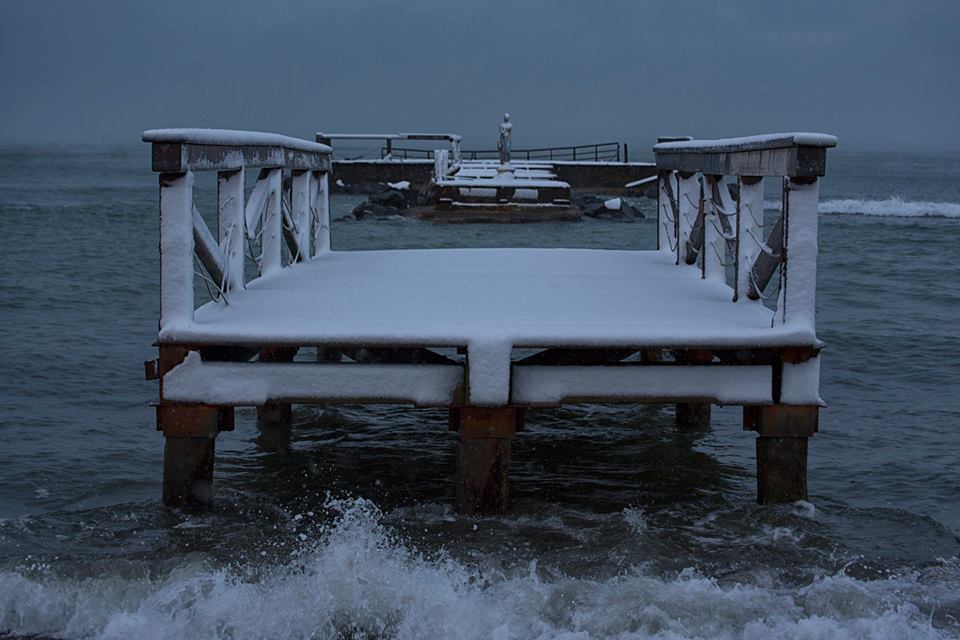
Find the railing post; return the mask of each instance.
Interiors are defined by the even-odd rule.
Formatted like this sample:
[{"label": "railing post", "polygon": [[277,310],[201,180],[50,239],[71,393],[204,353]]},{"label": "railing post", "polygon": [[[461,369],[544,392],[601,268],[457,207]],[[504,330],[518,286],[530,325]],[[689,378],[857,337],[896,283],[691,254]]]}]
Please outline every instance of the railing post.
[{"label": "railing post", "polygon": [[659,187],[658,196],[658,250],[672,253],[676,252],[676,212],[674,205],[673,189],[671,184],[673,180],[674,172],[668,171],[659,171],[658,176]]},{"label": "railing post", "polygon": [[452,160],[454,164],[459,164],[461,161],[461,144],[460,140],[454,139],[451,143]]},{"label": "railing post", "polygon": [[161,272],[161,312],[160,327],[161,331],[179,324],[192,323],[194,309],[193,272],[194,250],[193,221],[193,172],[159,174],[160,200],[160,250]]},{"label": "railing post", "polygon": [[780,252],[784,253],[782,260],[783,278],[777,317],[780,324],[789,324],[813,332],[815,325],[815,300],[818,245],[818,210],[819,182],[817,178],[792,178],[785,179],[784,210],[784,245]]},{"label": "railing post", "polygon": [[291,218],[295,226],[294,231],[296,242],[296,251],[300,254],[294,256],[294,262],[310,258],[311,224],[311,196],[313,192],[313,184],[314,178],[311,171],[292,171],[291,190]]},{"label": "railing post", "polygon": [[739,195],[737,203],[736,263],[736,278],[734,296],[734,301],[750,301],[749,295],[753,282],[753,266],[761,251],[759,243],[763,241],[761,229],[764,213],[763,176],[742,176],[739,180]]},{"label": "railing post", "polygon": [[701,198],[703,198],[703,245],[701,249],[702,257],[702,275],[703,279],[712,278],[725,279],[725,267],[722,257],[726,247],[726,241],[723,237],[721,232],[719,216],[716,208],[717,204],[712,195],[712,186],[717,177],[705,175]]},{"label": "railing post", "polygon": [[330,238],[329,191],[329,173],[322,171],[313,172],[314,176],[313,184],[316,190],[312,210],[316,212],[313,216],[314,256],[318,256],[329,252],[331,247]]},{"label": "railing post", "polygon": [[446,177],[446,173],[449,167],[449,158],[448,151],[444,149],[436,149],[434,152],[434,178],[435,182],[439,183]]},{"label": "railing post", "polygon": [[695,219],[699,214],[699,201],[702,191],[696,174],[681,172],[677,194],[679,214],[678,221],[677,264],[684,264],[687,249]]},{"label": "railing post", "polygon": [[218,172],[218,234],[219,246],[224,258],[225,283],[227,291],[243,289],[244,285],[244,267],[245,261],[244,230],[245,174],[243,169]]},{"label": "railing post", "polygon": [[261,267],[261,275],[274,274],[282,268],[282,168],[272,168],[267,170],[267,205],[262,224],[261,246],[262,250]]}]

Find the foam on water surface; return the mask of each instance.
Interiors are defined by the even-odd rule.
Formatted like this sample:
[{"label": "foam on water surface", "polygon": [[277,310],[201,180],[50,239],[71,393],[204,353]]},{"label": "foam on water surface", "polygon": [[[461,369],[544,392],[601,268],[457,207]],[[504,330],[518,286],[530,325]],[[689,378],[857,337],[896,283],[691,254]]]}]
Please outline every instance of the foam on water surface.
[{"label": "foam on water surface", "polygon": [[[819,214],[856,215],[871,217],[939,218],[960,218],[960,202],[924,201],[906,200],[896,195],[885,199],[870,199],[848,198],[837,199],[823,198],[818,204]],[[765,209],[772,210],[779,210],[781,205],[780,201],[770,200],[764,202]]]},{"label": "foam on water surface", "polygon": [[[390,529],[378,507],[365,499],[329,501],[338,516],[327,526],[319,526],[290,561],[254,573],[243,567],[213,568],[203,558],[187,559],[164,576],[61,578],[40,566],[0,572],[0,630],[19,636],[36,635],[71,638],[394,638],[933,638],[956,637],[957,620],[940,616],[935,626],[936,606],[949,605],[956,614],[960,589],[960,565],[953,560],[875,580],[861,580],[842,573],[818,576],[804,585],[790,585],[773,576],[751,581],[719,581],[690,568],[665,576],[634,565],[609,578],[575,577],[533,560],[510,569],[456,559],[443,550],[425,555]],[[644,531],[641,511],[629,510],[622,515],[634,528]]]}]

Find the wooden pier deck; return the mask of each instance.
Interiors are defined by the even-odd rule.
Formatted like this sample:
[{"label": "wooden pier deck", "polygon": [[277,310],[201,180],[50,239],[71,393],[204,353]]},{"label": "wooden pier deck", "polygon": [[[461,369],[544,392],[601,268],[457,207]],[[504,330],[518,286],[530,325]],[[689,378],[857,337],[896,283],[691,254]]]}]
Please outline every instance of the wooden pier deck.
[{"label": "wooden pier deck", "polygon": [[[360,402],[450,407],[451,428],[459,431],[458,506],[467,513],[498,511],[506,507],[510,440],[521,427],[524,408],[581,401],[676,402],[680,427],[705,427],[711,402],[744,406],[744,427],[757,432],[758,498],[763,503],[805,498],[807,439],[818,429],[820,344],[815,331],[818,178],[824,174],[826,151],[836,140],[819,134],[787,134],[730,140],[664,143],[655,147],[660,185],[657,251],[611,251],[572,249],[468,249],[332,252],[328,200],[329,146],[268,134],[203,130],[154,130],[143,135],[153,146],[153,166],[160,174],[161,254],[160,359],[148,365],[148,376],[160,378],[158,426],[166,438],[164,500],[170,506],[204,504],[211,498],[214,440],[220,431],[232,429],[234,406],[258,406],[260,429],[289,438],[290,404]],[[218,172],[218,229],[212,233],[193,204],[193,175],[201,170]],[[780,180],[783,202],[778,216],[764,217],[763,178]],[[195,309],[195,259],[215,299]],[[247,169],[260,170],[251,190],[245,185]],[[733,176],[739,197],[734,199],[723,176]],[[766,295],[777,295],[775,309],[762,304]],[[247,282],[250,257],[259,275]]]}]

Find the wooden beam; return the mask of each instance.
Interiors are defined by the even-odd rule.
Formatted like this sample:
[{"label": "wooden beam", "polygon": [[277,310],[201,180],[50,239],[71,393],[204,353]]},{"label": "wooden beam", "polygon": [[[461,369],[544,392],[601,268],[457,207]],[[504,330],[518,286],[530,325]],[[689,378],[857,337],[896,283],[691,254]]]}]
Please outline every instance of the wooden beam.
[{"label": "wooden beam", "polygon": [[285,168],[295,170],[308,170],[329,172],[331,168],[330,154],[293,149],[281,146],[228,145],[194,144],[175,142],[153,142],[152,147],[152,169],[156,172],[179,173],[190,171],[214,170],[219,171],[249,168]]},{"label": "wooden beam", "polygon": [[226,288],[225,272],[226,268],[225,259],[217,241],[213,236],[197,208],[193,205],[193,232],[195,252],[199,261],[211,279],[215,283],[218,290]]},{"label": "wooden beam", "polygon": [[511,454],[511,441],[522,419],[523,409],[515,407],[461,407],[451,411],[451,425],[459,431],[456,492],[458,510],[468,515],[479,514],[502,513],[508,505],[509,493],[509,469]]},{"label": "wooden beam", "polygon": [[836,145],[836,140],[828,136],[811,136],[803,134],[784,134],[780,136],[758,136],[727,141],[694,141],[657,144],[654,149],[658,170],[697,172],[707,174],[741,176],[772,176],[817,177],[825,175],[826,149]]},{"label": "wooden beam", "polygon": [[761,298],[764,291],[782,261],[783,249],[783,216],[779,215],[764,242],[771,253],[760,251],[751,269],[752,277],[747,293],[748,299],[757,300]]}]

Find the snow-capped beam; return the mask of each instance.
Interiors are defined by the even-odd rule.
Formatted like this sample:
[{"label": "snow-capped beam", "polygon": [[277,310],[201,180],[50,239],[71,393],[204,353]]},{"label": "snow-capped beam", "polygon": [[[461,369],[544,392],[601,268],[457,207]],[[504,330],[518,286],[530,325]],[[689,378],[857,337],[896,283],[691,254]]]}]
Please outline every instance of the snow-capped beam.
[{"label": "snow-capped beam", "polygon": [[200,170],[231,170],[245,168],[283,167],[294,170],[330,171],[332,149],[327,145],[269,133],[211,129],[156,129],[143,132],[143,140],[152,144],[152,167],[154,171],[176,173]]},{"label": "snow-capped beam", "polygon": [[743,176],[768,176],[819,177],[825,175],[826,150],[837,145],[837,139],[830,135],[809,133],[785,133],[716,140],[698,140],[658,143],[653,148],[658,169],[686,172],[698,172],[714,175]]}]

